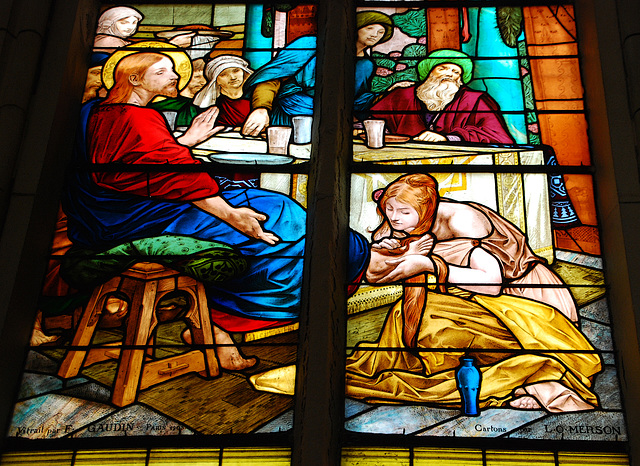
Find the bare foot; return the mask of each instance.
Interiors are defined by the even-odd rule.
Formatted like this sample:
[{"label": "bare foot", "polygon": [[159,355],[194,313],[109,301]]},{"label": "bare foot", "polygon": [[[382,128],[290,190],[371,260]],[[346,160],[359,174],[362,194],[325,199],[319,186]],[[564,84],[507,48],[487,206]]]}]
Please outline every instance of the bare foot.
[{"label": "bare foot", "polygon": [[509,403],[511,407],[516,409],[533,410],[541,409],[541,407],[537,401],[534,397],[529,395],[525,395],[517,398],[513,400]]},{"label": "bare foot", "polygon": [[541,409],[541,405],[540,405],[535,397],[530,395],[524,388],[517,388],[513,394],[517,397],[509,403],[511,407],[517,409],[530,410]]},{"label": "bare foot", "polygon": [[219,327],[212,325],[214,332],[214,336],[216,344],[221,345],[216,348],[217,354],[221,367],[228,370],[239,371],[252,367],[258,363],[258,359],[254,357],[244,358],[239,351],[230,335]]},{"label": "bare foot", "polygon": [[55,342],[61,337],[57,335],[50,336],[45,334],[42,329],[42,312],[38,311],[36,319],[32,333],[30,341],[30,346],[39,346],[49,344]]},{"label": "bare foot", "polygon": [[[257,357],[244,358],[236,346],[235,343],[229,334],[217,326],[213,325],[214,335],[216,345],[216,352],[220,365],[224,369],[234,371],[241,371],[255,366],[258,362]],[[182,339],[188,344],[192,343],[191,331],[187,328],[182,334]]]}]

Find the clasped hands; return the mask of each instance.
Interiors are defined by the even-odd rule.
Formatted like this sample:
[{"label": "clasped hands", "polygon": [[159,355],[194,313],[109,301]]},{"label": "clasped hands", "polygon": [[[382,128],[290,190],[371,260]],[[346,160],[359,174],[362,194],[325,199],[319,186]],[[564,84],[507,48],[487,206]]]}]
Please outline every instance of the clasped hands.
[{"label": "clasped hands", "polygon": [[386,259],[384,263],[391,268],[385,276],[377,280],[384,283],[403,280],[422,273],[429,272],[433,272],[435,266],[429,256],[432,252],[434,245],[434,236],[428,233],[418,239],[404,245],[396,238],[385,238],[377,242],[372,244],[372,250],[380,250],[385,249],[399,254],[398,258]]}]

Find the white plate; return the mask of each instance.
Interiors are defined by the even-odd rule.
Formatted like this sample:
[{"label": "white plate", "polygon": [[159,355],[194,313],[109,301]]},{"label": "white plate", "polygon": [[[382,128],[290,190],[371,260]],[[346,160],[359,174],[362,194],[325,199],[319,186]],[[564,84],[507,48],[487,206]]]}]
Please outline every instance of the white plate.
[{"label": "white plate", "polygon": [[234,164],[245,164],[252,165],[256,164],[275,165],[279,165],[292,163],[294,159],[292,156],[285,155],[262,153],[218,153],[209,155],[209,159],[214,162]]}]

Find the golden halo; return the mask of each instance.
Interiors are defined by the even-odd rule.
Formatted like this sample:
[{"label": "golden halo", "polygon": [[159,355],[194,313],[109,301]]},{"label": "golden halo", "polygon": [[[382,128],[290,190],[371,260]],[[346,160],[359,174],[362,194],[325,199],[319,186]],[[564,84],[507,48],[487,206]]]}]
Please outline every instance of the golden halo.
[{"label": "golden halo", "polygon": [[173,61],[175,71],[180,77],[177,87],[179,91],[185,88],[191,78],[192,70],[192,64],[187,54],[172,44],[155,41],[144,41],[131,44],[121,48],[114,52],[109,58],[103,67],[102,74],[102,79],[104,84],[107,89],[111,89],[114,84],[114,72],[117,65],[124,57],[137,53],[147,52],[160,53],[167,56]]}]

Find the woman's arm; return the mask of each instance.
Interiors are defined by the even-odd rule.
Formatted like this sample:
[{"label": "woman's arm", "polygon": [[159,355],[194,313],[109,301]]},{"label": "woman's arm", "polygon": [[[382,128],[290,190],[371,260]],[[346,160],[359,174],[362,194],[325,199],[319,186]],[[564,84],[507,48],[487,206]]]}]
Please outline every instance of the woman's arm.
[{"label": "woman's arm", "polygon": [[[496,258],[483,249],[478,247],[473,250],[470,257],[468,267],[464,267],[447,264],[449,269],[447,283],[455,285],[460,288],[471,292],[494,296],[500,294],[502,289],[502,274],[500,266]],[[404,280],[421,273],[434,273],[435,267],[433,262],[429,255],[410,253],[401,253],[395,256],[390,254],[388,250],[372,248],[370,262],[367,271],[367,280],[372,283],[386,283]]]},{"label": "woman's arm", "polygon": [[472,252],[469,259],[469,266],[465,267],[449,265],[449,275],[448,282],[462,289],[476,293],[495,296],[499,295],[502,290],[502,272],[498,260],[488,252],[480,247],[475,247]]}]

